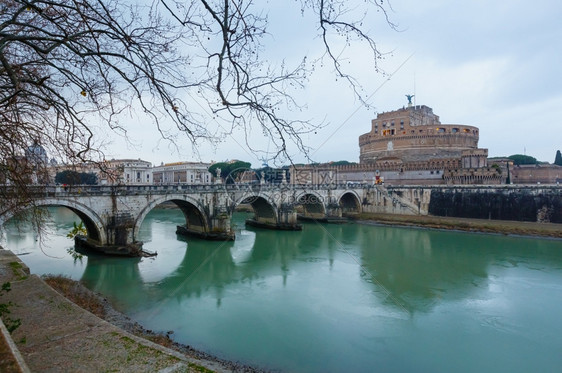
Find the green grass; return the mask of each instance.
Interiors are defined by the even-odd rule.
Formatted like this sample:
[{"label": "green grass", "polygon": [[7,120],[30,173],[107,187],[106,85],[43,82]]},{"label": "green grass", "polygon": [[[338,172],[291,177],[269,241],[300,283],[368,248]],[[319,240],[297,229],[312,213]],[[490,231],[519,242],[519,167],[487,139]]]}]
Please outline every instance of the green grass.
[{"label": "green grass", "polygon": [[21,262],[15,261],[7,263],[11,269],[13,274],[16,278],[15,279],[19,281],[24,280],[28,278],[24,271],[24,268]]},{"label": "green grass", "polygon": [[204,373],[213,373],[215,372],[202,366],[198,365],[194,363],[189,363],[189,365],[188,365],[191,371],[199,372]]}]

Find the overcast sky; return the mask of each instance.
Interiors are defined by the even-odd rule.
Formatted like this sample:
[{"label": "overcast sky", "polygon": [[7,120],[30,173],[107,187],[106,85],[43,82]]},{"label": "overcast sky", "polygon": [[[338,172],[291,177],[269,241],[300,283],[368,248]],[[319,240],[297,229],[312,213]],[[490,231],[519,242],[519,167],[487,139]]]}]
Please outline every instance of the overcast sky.
[{"label": "overcast sky", "polygon": [[[298,115],[327,123],[324,128],[304,136],[304,143],[310,147],[313,160],[320,162],[342,160],[359,161],[358,137],[370,130],[370,121],[380,112],[395,110],[407,104],[406,94],[415,94],[415,104],[431,106],[443,124],[465,124],[480,127],[479,147],[489,149],[489,156],[502,156],[527,153],[542,161],[553,162],[557,148],[562,150],[562,21],[562,2],[555,0],[520,1],[458,0],[393,0],[389,18],[398,25],[399,31],[390,30],[381,17],[369,18],[371,34],[382,51],[390,52],[382,62],[382,67],[391,77],[375,73],[364,48],[352,46],[346,50],[349,65],[365,89],[365,95],[374,109],[363,108],[354,98],[352,92],[341,80],[337,81],[328,66],[317,69],[300,97],[309,108]],[[221,161],[234,158],[249,161],[258,168],[263,160],[247,150],[240,132],[223,140],[217,147],[201,144],[196,155],[187,145],[178,153],[163,142],[157,141],[158,135],[147,126],[135,127],[134,146],[128,146],[116,139],[107,150],[108,156],[118,158],[140,158],[154,163],[180,161]],[[297,60],[305,55],[314,56],[321,51],[319,41],[313,38],[314,26],[293,7],[296,3],[291,0],[275,0],[270,9],[272,39],[268,47],[275,46],[267,53]],[[261,137],[255,137],[264,150],[271,145]],[[295,150],[294,161],[301,162],[305,159]]]}]

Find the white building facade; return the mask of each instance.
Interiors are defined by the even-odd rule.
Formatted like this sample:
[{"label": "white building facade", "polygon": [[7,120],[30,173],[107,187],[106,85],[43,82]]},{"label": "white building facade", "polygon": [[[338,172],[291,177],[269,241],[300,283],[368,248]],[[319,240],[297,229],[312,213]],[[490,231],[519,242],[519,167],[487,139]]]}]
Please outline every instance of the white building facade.
[{"label": "white building facade", "polygon": [[208,169],[211,165],[210,163],[194,162],[176,162],[174,163],[162,164],[159,166],[155,166],[152,171],[153,175],[153,184],[211,184],[213,176],[211,174]]}]

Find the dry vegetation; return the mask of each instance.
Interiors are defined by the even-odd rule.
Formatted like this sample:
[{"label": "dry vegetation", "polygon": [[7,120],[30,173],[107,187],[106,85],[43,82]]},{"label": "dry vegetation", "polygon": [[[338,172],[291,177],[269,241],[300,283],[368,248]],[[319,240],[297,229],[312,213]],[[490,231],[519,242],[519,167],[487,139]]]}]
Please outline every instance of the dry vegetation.
[{"label": "dry vegetation", "polygon": [[[261,370],[238,363],[222,360],[203,352],[195,350],[188,346],[173,341],[170,337],[171,332],[165,333],[158,333],[146,329],[126,316],[115,310],[106,299],[85,287],[82,283],[61,275],[53,275],[49,274],[42,277],[47,284],[67,298],[82,308],[128,332],[152,342],[177,351],[187,356],[210,361],[215,361],[219,363],[224,367],[233,371],[242,372],[259,372]],[[211,372],[202,366],[190,363],[188,372]]]},{"label": "dry vegetation", "polygon": [[474,219],[450,217],[401,215],[387,214],[361,213],[353,217],[354,219],[372,221],[382,224],[393,225],[413,226],[436,229],[446,229],[479,232],[517,235],[528,236],[536,236],[556,238],[562,238],[562,224],[513,221]]},{"label": "dry vegetation", "polygon": [[48,285],[82,308],[101,318],[105,318],[106,314],[104,305],[99,297],[87,289],[81,284],[67,277],[60,275],[47,275],[42,278]]},{"label": "dry vegetation", "polygon": [[47,275],[42,278],[47,284],[77,305],[99,317],[120,327],[138,336],[149,340],[153,342],[169,348],[173,348],[173,342],[168,335],[160,334],[145,330],[137,324],[127,319],[123,315],[123,319],[116,322],[116,311],[112,310],[107,300],[88,289],[82,284],[67,277],[60,275]]}]

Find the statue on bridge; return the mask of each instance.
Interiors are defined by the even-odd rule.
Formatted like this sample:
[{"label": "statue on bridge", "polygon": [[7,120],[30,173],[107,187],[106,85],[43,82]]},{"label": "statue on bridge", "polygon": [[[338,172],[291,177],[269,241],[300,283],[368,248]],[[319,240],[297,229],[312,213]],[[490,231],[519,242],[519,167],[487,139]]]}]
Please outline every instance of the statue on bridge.
[{"label": "statue on bridge", "polygon": [[219,168],[216,168],[215,172],[216,174],[216,182],[214,183],[218,184],[221,184],[221,171],[223,171]]}]

